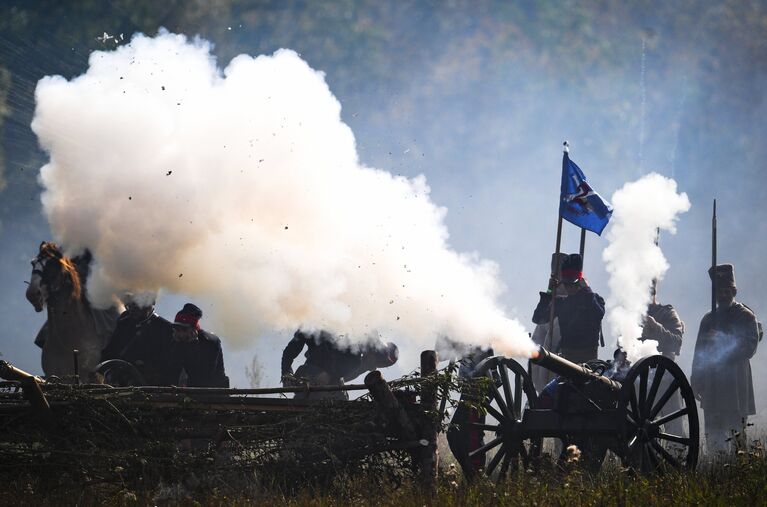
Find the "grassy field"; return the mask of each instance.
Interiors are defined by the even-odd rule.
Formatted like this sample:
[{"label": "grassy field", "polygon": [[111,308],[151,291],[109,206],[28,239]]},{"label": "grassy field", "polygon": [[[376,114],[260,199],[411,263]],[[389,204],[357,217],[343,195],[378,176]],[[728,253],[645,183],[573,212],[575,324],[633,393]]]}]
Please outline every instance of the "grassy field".
[{"label": "grassy field", "polygon": [[451,506],[478,505],[546,505],[565,506],[635,505],[644,507],[654,505],[767,505],[767,459],[762,445],[756,442],[749,451],[742,451],[727,461],[703,461],[695,473],[670,473],[643,478],[621,468],[617,463],[607,464],[599,476],[591,476],[581,471],[577,465],[561,468],[549,463],[538,473],[522,472],[500,484],[481,479],[470,485],[464,483],[454,466],[445,460],[436,493],[426,493],[410,480],[397,486],[359,477],[337,479],[332,485],[320,488],[297,485],[289,492],[248,480],[221,481],[217,484],[195,485],[194,480],[181,484],[160,486],[147,491],[135,491],[111,487],[105,489],[96,485],[74,485],[50,491],[30,483],[5,484],[0,495],[0,505],[214,505],[360,506],[373,505],[391,506],[428,505]]}]

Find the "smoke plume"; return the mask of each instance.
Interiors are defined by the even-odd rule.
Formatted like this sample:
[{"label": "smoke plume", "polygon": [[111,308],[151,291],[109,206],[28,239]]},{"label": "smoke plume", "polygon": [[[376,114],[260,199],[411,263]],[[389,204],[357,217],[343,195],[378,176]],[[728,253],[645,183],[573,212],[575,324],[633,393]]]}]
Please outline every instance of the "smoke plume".
[{"label": "smoke plume", "polygon": [[638,340],[642,333],[641,322],[651,300],[650,290],[653,279],[661,280],[669,266],[659,246],[655,244],[656,230],[676,233],[676,222],[680,214],[689,210],[690,203],[685,193],[677,193],[677,185],[675,181],[655,173],[651,173],[634,182],[627,183],[613,194],[611,201],[614,207],[611,227],[607,235],[609,244],[602,253],[609,276],[610,297],[608,301],[608,324],[611,331],[617,338],[618,344],[624,348],[632,361],[657,352],[657,342]]},{"label": "smoke plume", "polygon": [[221,71],[207,41],[163,32],[154,38],[138,35],[117,50],[93,52],[86,73],[69,81],[59,76],[43,78],[38,84],[33,128],[51,161],[41,169],[44,211],[57,238],[71,251],[90,248],[97,260],[87,290],[96,305],[124,291],[171,291],[210,301],[216,330],[231,341],[248,342],[268,330],[328,329],[357,339],[373,331],[417,341],[420,346],[432,348],[436,336],[445,334],[462,341],[493,345],[506,354],[526,354],[533,347],[520,323],[506,317],[497,300],[503,291],[496,264],[473,253],[457,253],[450,248],[444,219],[446,210],[432,203],[424,176],[409,179],[363,165],[357,155],[354,134],[340,118],[341,108],[319,71],[315,71],[293,51],[281,49],[270,56],[237,56]]}]

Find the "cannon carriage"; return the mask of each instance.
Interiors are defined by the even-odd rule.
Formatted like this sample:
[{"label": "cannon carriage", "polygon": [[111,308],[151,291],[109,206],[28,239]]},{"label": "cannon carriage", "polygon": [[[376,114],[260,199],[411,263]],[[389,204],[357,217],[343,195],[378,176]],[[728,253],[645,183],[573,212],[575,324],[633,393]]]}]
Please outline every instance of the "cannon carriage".
[{"label": "cannon carriage", "polygon": [[[142,479],[148,474],[147,457],[159,464],[157,474],[209,467],[222,471],[278,471],[291,462],[291,472],[335,473],[350,464],[370,467],[371,459],[380,463],[398,454],[402,466],[413,467],[424,484],[435,484],[437,472],[436,440],[446,412],[447,392],[459,386],[444,381],[452,376],[437,370],[437,356],[432,350],[422,353],[420,377],[387,383],[378,371],[371,372],[360,385],[246,389],[159,387],[114,387],[106,385],[76,385],[42,381],[0,360],[0,404],[0,423],[6,430],[0,442],[0,454],[31,470],[98,470],[104,481],[124,482],[130,470],[139,470]],[[625,464],[645,474],[666,469],[694,469],[699,451],[698,415],[691,387],[678,365],[661,355],[640,359],[620,380],[596,365],[577,365],[541,348],[531,362],[558,374],[556,400],[547,399],[547,392],[537,393],[527,369],[513,359],[495,356],[482,361],[474,371],[483,380],[459,387],[478,386],[482,392],[473,397],[486,411],[486,421],[468,424],[488,435],[487,441],[469,455],[491,455],[485,473],[500,480],[519,468],[534,468],[542,450],[542,439],[551,437],[580,446],[585,454],[611,449]],[[273,396],[300,391],[366,391],[370,394],[354,400],[299,400]],[[685,430],[673,432],[667,428],[672,422]]]},{"label": "cannon carriage", "polygon": [[476,377],[484,378],[487,392],[478,398],[487,414],[483,423],[469,423],[473,428],[490,434],[488,441],[470,453],[471,457],[495,451],[486,468],[486,474],[501,479],[517,467],[533,468],[541,454],[543,437],[560,439],[565,445],[575,443],[598,467],[607,448],[617,455],[624,465],[645,474],[669,469],[690,470],[696,468],[699,452],[699,423],[696,403],[688,380],[675,362],[661,355],[648,356],[638,361],[623,375],[611,377],[613,373],[604,365],[575,364],[540,347],[530,363],[546,368],[559,376],[540,393],[536,392],[529,371],[514,359],[496,356],[486,359],[476,367]]},{"label": "cannon carriage", "polygon": [[[144,487],[162,482],[183,480],[191,471],[221,481],[231,481],[231,476],[256,478],[289,488],[305,481],[331,481],[339,474],[372,473],[382,476],[401,478],[411,473],[432,488],[436,479],[437,394],[442,381],[451,378],[436,371],[436,354],[430,350],[423,353],[420,374],[387,382],[378,370],[366,375],[364,384],[318,386],[306,384],[289,387],[241,389],[162,386],[119,386],[81,383],[77,378],[43,380],[0,360],[0,410],[0,456],[6,465],[0,468],[0,480],[17,480],[24,476],[52,482],[51,488],[66,480],[93,482]],[[316,394],[354,392],[363,394],[355,399],[297,399],[285,397],[293,393]]]}]

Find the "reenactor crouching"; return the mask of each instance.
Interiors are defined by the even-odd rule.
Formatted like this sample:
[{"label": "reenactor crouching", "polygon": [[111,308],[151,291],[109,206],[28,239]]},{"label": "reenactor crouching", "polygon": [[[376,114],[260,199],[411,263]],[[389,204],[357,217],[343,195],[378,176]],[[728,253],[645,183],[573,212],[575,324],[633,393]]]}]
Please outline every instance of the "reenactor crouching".
[{"label": "reenactor crouching", "polygon": [[[351,380],[365,372],[394,365],[398,361],[399,349],[394,343],[384,343],[379,338],[375,338],[360,346],[343,345],[337,337],[326,331],[306,332],[298,329],[282,353],[281,367],[282,381],[285,386],[293,386],[305,384],[314,385],[341,385],[346,381]],[[294,399],[349,399],[346,391],[308,392],[295,393]],[[306,346],[306,362],[293,373],[292,363]]]}]

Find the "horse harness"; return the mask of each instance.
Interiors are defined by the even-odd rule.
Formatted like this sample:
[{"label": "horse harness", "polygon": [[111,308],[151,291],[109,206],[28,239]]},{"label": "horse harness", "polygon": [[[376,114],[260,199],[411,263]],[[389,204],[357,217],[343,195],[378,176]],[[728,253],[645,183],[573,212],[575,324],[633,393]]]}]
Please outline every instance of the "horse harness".
[{"label": "horse harness", "polygon": [[37,274],[40,278],[40,286],[49,286],[49,280],[46,279],[45,270],[49,261],[54,260],[60,261],[63,256],[60,251],[48,249],[40,252],[31,262],[32,268],[32,275]]}]

